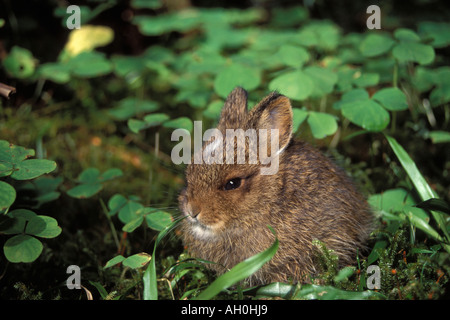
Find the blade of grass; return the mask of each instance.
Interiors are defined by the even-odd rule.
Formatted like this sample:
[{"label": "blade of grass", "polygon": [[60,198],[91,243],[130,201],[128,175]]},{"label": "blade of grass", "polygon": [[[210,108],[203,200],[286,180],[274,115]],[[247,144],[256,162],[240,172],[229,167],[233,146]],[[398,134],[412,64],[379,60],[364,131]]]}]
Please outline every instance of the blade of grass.
[{"label": "blade of grass", "polygon": [[415,163],[408,154],[398,142],[392,136],[385,135],[391,147],[398,158],[401,164],[407,173],[423,201],[433,198],[438,198],[437,194],[431,188],[419,171]]},{"label": "blade of grass", "polygon": [[[415,163],[404,149],[396,140],[396,139],[388,135],[385,135],[387,140],[394,152],[398,158],[402,166],[407,173],[423,202],[434,198],[438,198],[438,195],[431,188],[422,175],[418,169]],[[446,227],[444,216],[440,212],[430,211],[437,224],[440,229],[444,234],[447,242],[450,242],[450,237]],[[446,251],[450,252],[450,245],[446,244],[445,243],[444,247]]]},{"label": "blade of grass", "polygon": [[[214,282],[197,297],[196,296],[195,300],[207,300],[211,299],[222,291],[228,288],[238,282],[248,277],[259,269],[274,256],[278,248],[278,239],[276,238],[272,245],[268,249],[253,256],[241,262],[232,268],[231,270],[217,278]],[[272,228],[270,228],[272,232],[274,232]]]},{"label": "blade of grass", "polygon": [[417,216],[412,212],[407,210],[406,215],[408,217],[411,224],[419,229],[420,229],[428,234],[428,235],[437,240],[443,242],[444,240],[435,229],[430,226],[426,221],[421,218]]},{"label": "blade of grass", "polygon": [[159,243],[164,237],[167,233],[173,229],[179,221],[178,219],[170,224],[163,230],[159,233],[155,242],[151,260],[144,274],[143,279],[143,300],[158,300],[157,280],[156,273],[155,255],[156,249]]},{"label": "blade of grass", "polygon": [[280,297],[284,299],[332,300],[357,300],[380,299],[385,299],[386,297],[380,293],[371,290],[361,291],[348,291],[329,286],[325,286],[309,284],[297,285],[291,285],[283,283],[273,283],[263,287],[259,288],[256,293],[256,298]]},{"label": "blade of grass", "polygon": [[440,199],[436,199],[434,198],[423,202],[416,205],[415,206],[419,208],[444,212],[444,213],[449,214],[450,214],[450,205],[444,201]]}]

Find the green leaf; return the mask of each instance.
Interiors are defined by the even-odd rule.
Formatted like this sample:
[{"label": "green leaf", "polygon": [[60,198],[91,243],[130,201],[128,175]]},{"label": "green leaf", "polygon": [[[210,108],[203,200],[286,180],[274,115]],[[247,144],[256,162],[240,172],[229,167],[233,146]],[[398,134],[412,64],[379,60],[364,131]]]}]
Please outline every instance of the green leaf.
[{"label": "green leaf", "polygon": [[[433,191],[427,182],[418,169],[414,162],[400,144],[392,137],[385,135],[387,140],[400,162],[402,166],[407,173],[414,186],[418,193],[423,202],[424,201],[434,198],[438,198],[437,194]],[[445,219],[441,213],[435,211],[431,211],[431,213],[438,226],[445,236],[446,240],[450,242],[450,236],[447,230],[446,223]],[[427,226],[422,225],[422,221],[415,219],[416,217],[410,214],[409,218],[419,228],[423,229]],[[445,250],[450,253],[450,245],[444,245]],[[435,235],[431,230],[431,234]]]},{"label": "green leaf", "polygon": [[39,77],[55,82],[55,83],[64,84],[70,81],[71,77],[71,71],[70,67],[64,64],[60,63],[46,63],[41,65],[40,65],[37,71]]},{"label": "green leaf", "polygon": [[341,282],[347,280],[348,280],[349,277],[353,275],[355,271],[355,267],[344,267],[344,268],[340,270],[338,274],[334,277],[334,281],[337,282]]},{"label": "green leaf", "polygon": [[[18,218],[19,217],[24,219],[27,221],[29,221],[38,215],[32,211],[27,209],[16,209],[14,210],[9,212],[8,215],[14,218]],[[25,230],[21,230],[22,233]]]},{"label": "green leaf", "polygon": [[268,249],[253,256],[241,262],[234,266],[231,270],[224,274],[219,277],[200,294],[195,300],[208,300],[212,298],[218,294],[222,291],[228,288],[238,282],[248,277],[257,271],[267,262],[274,256],[278,248],[278,239],[276,238],[272,245]]},{"label": "green leaf", "polygon": [[163,6],[163,2],[160,0],[132,0],[131,3],[130,3],[133,8],[140,9],[157,9],[162,7]]},{"label": "green leaf", "polygon": [[193,123],[191,119],[187,117],[181,117],[174,119],[163,123],[163,127],[168,128],[178,129],[179,128],[185,129],[191,132],[192,132],[193,128]]},{"label": "green leaf", "polygon": [[421,217],[414,213],[414,210],[409,210],[405,212],[407,217],[408,217],[412,225],[423,231],[428,235],[438,241],[443,241],[442,237],[439,234],[428,222]]},{"label": "green leaf", "polygon": [[2,211],[8,209],[14,202],[16,198],[16,192],[14,188],[10,185],[4,181],[0,181],[0,211]]},{"label": "green leaf", "polygon": [[125,257],[121,256],[123,255],[119,255],[109,260],[106,264],[103,269],[106,269],[111,267],[120,263],[124,260],[125,260]]},{"label": "green leaf", "polygon": [[132,232],[139,227],[142,223],[144,219],[144,217],[143,216],[139,216],[127,223],[122,227],[122,231],[130,233]]},{"label": "green leaf", "polygon": [[401,212],[405,206],[411,206],[415,203],[411,193],[404,189],[400,188],[386,190],[380,194],[371,195],[368,200],[370,205],[377,210],[383,211],[391,213]]},{"label": "green leaf", "polygon": [[378,299],[385,299],[384,295],[372,290],[360,291],[347,291],[343,290],[330,286],[324,286],[309,284],[303,285],[294,298],[300,299],[317,300],[355,300]]},{"label": "green leaf", "polygon": [[350,91],[353,87],[353,82],[355,73],[359,72],[355,69],[351,68],[348,66],[341,66],[337,71],[338,80],[337,81],[336,86],[337,92],[346,92]]},{"label": "green leaf", "polygon": [[30,50],[17,46],[13,46],[10,52],[7,56],[3,61],[3,66],[9,74],[13,77],[21,79],[25,79],[30,77],[34,74],[36,62]]},{"label": "green leaf", "polygon": [[372,264],[379,259],[380,255],[380,253],[379,255],[380,250],[384,250],[387,246],[387,241],[382,240],[378,240],[380,241],[377,241],[372,249],[372,250],[367,259],[368,266]]},{"label": "green leaf", "polygon": [[441,105],[450,102],[450,67],[441,67],[434,70],[436,87],[430,94],[430,101],[433,107]]},{"label": "green leaf", "polygon": [[429,37],[434,40],[430,44],[436,48],[443,48],[450,45],[450,24],[447,22],[423,21],[418,24],[418,29],[423,38]]},{"label": "green leaf", "polygon": [[119,219],[122,223],[126,224],[132,221],[138,217],[139,213],[144,207],[143,205],[137,202],[133,201],[128,201],[120,210],[118,215]]},{"label": "green leaf", "polygon": [[90,281],[89,279],[89,283],[96,288],[100,295],[103,300],[106,300],[108,296],[108,294],[105,288],[98,282]]},{"label": "green leaf", "polygon": [[274,7],[271,13],[271,24],[277,27],[287,28],[294,27],[308,18],[308,10],[303,7],[297,6],[292,7],[285,7],[287,8],[279,7]]},{"label": "green leaf", "polygon": [[314,98],[321,97],[325,95],[329,94],[333,91],[334,87],[337,82],[338,78],[337,74],[326,68],[315,66],[309,66],[302,71],[308,75],[313,82],[314,86],[311,96]]},{"label": "green leaf", "polygon": [[360,126],[365,129],[371,131],[381,131],[386,128],[390,121],[390,116],[388,112],[376,102],[371,100],[363,100],[356,102],[346,102],[341,104],[341,110],[343,115],[348,119],[355,124]]},{"label": "green leaf", "polygon": [[139,30],[143,35],[150,36],[155,36],[174,31],[185,32],[191,30],[195,28],[201,23],[198,12],[194,12],[190,10],[186,10],[171,14],[163,14],[155,16],[137,16],[131,21],[138,26]]},{"label": "green leaf", "polygon": [[418,169],[415,163],[408,154],[398,142],[392,137],[388,135],[385,135],[387,140],[400,162],[402,166],[405,170],[410,178],[423,202],[432,198],[437,198],[436,194],[431,188],[422,175]]},{"label": "green leaf", "polygon": [[401,41],[408,42],[420,42],[421,39],[420,38],[414,31],[406,28],[399,28],[395,30],[394,35],[395,38]]},{"label": "green leaf", "polygon": [[[114,55],[111,57],[111,61],[114,67],[114,71],[117,75],[121,77],[130,78],[134,79],[140,76],[146,69],[141,67],[145,63],[145,59],[141,56],[130,56]],[[128,99],[136,99],[131,97]],[[129,98],[124,98],[127,99]]]},{"label": "green leaf", "polygon": [[356,88],[358,89],[353,89],[343,94],[340,101],[338,101],[333,104],[333,108],[337,110],[341,110],[342,109],[342,105],[346,103],[359,103],[370,99],[369,95],[365,89],[361,88]]},{"label": "green leaf", "polygon": [[442,131],[433,131],[429,134],[433,143],[449,143],[450,141],[450,132]]},{"label": "green leaf", "polygon": [[418,65],[415,69],[414,75],[412,77],[412,82],[419,92],[424,92],[428,91],[434,87],[436,83],[436,70],[434,69],[429,69],[425,67],[419,66]]},{"label": "green leaf", "polygon": [[15,167],[15,171],[11,175],[11,177],[17,180],[30,180],[53,171],[57,166],[55,162],[50,160],[42,159],[30,159],[17,163]]},{"label": "green leaf", "polygon": [[220,116],[222,108],[224,104],[224,101],[220,100],[216,100],[216,101],[211,102],[205,110],[204,109],[203,115],[208,118],[211,119],[218,119]]},{"label": "green leaf", "polygon": [[147,100],[143,100],[132,97],[128,97],[120,101],[116,107],[112,109],[108,110],[108,114],[118,120],[126,120],[133,116],[135,116],[140,113],[146,113],[156,111],[159,107],[157,103],[153,101]]},{"label": "green leaf", "polygon": [[70,68],[73,75],[84,78],[89,78],[96,77],[108,74],[112,71],[112,63],[101,53],[94,51],[87,52],[83,52],[72,58],[66,63]]},{"label": "green leaf", "polygon": [[381,55],[389,51],[395,42],[388,34],[380,33],[369,33],[361,43],[359,49],[363,56],[368,57],[373,57]]},{"label": "green leaf", "polygon": [[359,88],[358,89],[354,89],[345,93],[342,97],[341,100],[345,102],[354,102],[363,101],[369,99],[369,95],[367,91],[365,89]]},{"label": "green leaf", "polygon": [[399,62],[416,62],[422,65],[429,64],[434,61],[435,57],[435,52],[432,46],[414,42],[402,42],[394,47],[393,52],[394,57],[398,59]]},{"label": "green leaf", "polygon": [[294,133],[297,132],[301,124],[307,119],[309,112],[306,110],[296,108],[292,108],[293,114],[293,131]]},{"label": "green leaf", "polygon": [[361,88],[373,86],[377,85],[379,82],[380,77],[378,73],[371,73],[367,72],[361,73],[362,72],[358,72],[354,74],[353,78],[353,82],[356,86]]},{"label": "green leaf", "polygon": [[21,262],[28,263],[32,262],[37,259],[43,250],[43,246],[41,242],[37,239],[29,235],[19,234],[7,240],[4,246],[4,252],[5,256],[10,262],[15,263],[19,263]]},{"label": "green leaf", "polygon": [[106,171],[99,176],[98,179],[99,182],[103,182],[115,179],[123,176],[123,171],[117,168],[111,168]]},{"label": "green leaf", "polygon": [[281,75],[273,79],[269,84],[269,89],[273,91],[277,91],[293,100],[303,100],[309,97],[313,93],[314,87],[314,83],[312,79],[306,74],[303,71],[297,70],[296,71],[288,72]]},{"label": "green leaf", "polygon": [[399,111],[408,109],[408,106],[405,94],[399,89],[394,87],[392,88],[385,88],[378,91],[371,98],[379,102],[387,109],[391,111]]},{"label": "green leaf", "polygon": [[326,113],[314,112],[309,112],[309,117],[308,115],[307,121],[312,131],[313,135],[316,139],[322,139],[326,137],[335,133],[338,127],[337,122],[335,117],[331,115]]},{"label": "green leaf", "polygon": [[103,187],[102,183],[119,177],[123,175],[122,171],[120,169],[114,168],[108,170],[101,174],[97,168],[87,168],[79,175],[78,180],[80,184],[67,191],[68,195],[75,198],[87,198],[92,196],[96,194],[101,191]]},{"label": "green leaf", "polygon": [[37,216],[33,211],[26,209],[15,209],[15,210],[8,212],[7,217],[11,218],[11,219],[7,225],[7,228],[2,230],[2,233],[7,234],[17,234],[24,233],[27,223],[32,219]]},{"label": "green leaf", "polygon": [[110,198],[108,202],[108,206],[109,210],[110,210],[108,214],[111,216],[115,215],[116,213],[120,211],[120,210],[128,201],[125,197],[119,194],[115,194]]},{"label": "green leaf", "polygon": [[135,133],[137,134],[140,131],[149,127],[145,121],[136,119],[128,119],[127,124],[130,130]]},{"label": "green leaf", "polygon": [[255,297],[258,299],[272,297],[278,297],[284,299],[292,299],[293,296],[298,289],[298,287],[294,285],[291,285],[284,283],[279,282],[275,282],[261,287],[256,291]]},{"label": "green leaf", "polygon": [[96,194],[102,190],[102,186],[101,183],[95,183],[91,184],[81,184],[72,188],[72,189],[68,190],[67,193],[68,195],[75,198],[82,199],[88,198]]},{"label": "green leaf", "polygon": [[295,67],[300,67],[304,65],[309,59],[309,54],[307,50],[302,47],[301,47],[288,44],[281,46],[278,52],[278,56],[280,57],[281,62],[288,66]]},{"label": "green leaf", "polygon": [[385,297],[381,294],[372,290],[360,291],[346,291],[330,286],[325,286],[306,284],[300,285],[291,285],[283,283],[272,283],[272,284],[259,288],[256,293],[256,297],[260,298],[275,297],[280,297],[284,299],[332,300],[356,300],[379,299],[384,299]]},{"label": "green leaf", "polygon": [[151,114],[144,117],[144,121],[145,121],[147,127],[151,127],[158,126],[165,122],[166,121],[170,118],[167,114],[161,113],[154,113],[156,114]]},{"label": "green leaf", "polygon": [[77,182],[89,184],[90,183],[97,183],[100,175],[100,173],[99,169],[95,168],[88,168],[84,170],[83,170],[81,174],[79,176],[77,180],[79,181]]},{"label": "green leaf", "polygon": [[58,224],[57,220],[53,218],[48,216],[38,215],[29,220],[28,224],[26,226],[25,233],[31,235],[44,238],[54,238],[58,236],[62,231]]},{"label": "green leaf", "polygon": [[415,206],[405,206],[405,208],[403,210],[404,214],[406,212],[410,212],[417,217],[421,219],[427,223],[430,223],[430,218],[428,213],[426,212],[428,211],[422,210],[422,209]]},{"label": "green leaf", "polygon": [[63,181],[63,177],[42,176],[32,181],[29,181],[18,186],[18,192],[28,192],[30,195],[30,200],[34,203],[30,206],[34,209],[39,208],[44,204],[56,200],[60,195],[58,188]]},{"label": "green leaf", "polygon": [[255,89],[260,85],[261,81],[261,74],[260,70],[255,68],[236,63],[235,63],[230,66],[225,68],[220,71],[215,79],[214,84],[214,89],[217,94],[222,98],[226,98],[231,91],[235,88],[239,86],[249,91]]},{"label": "green leaf", "polygon": [[[13,166],[30,157],[35,155],[35,151],[32,149],[27,149],[23,147],[14,145],[9,143],[9,142],[4,140],[0,140],[0,164],[3,164],[2,170],[9,167],[12,171]],[[2,173],[2,176],[9,175],[9,174]]]},{"label": "green leaf", "polygon": [[161,231],[165,229],[166,227],[172,223],[172,218],[171,214],[163,211],[158,210],[158,211],[148,214],[145,217],[148,227],[154,230]]},{"label": "green leaf", "polygon": [[317,21],[312,21],[305,25],[300,31],[301,36],[306,35],[308,39],[299,39],[300,44],[301,43],[305,42],[315,46],[321,50],[327,51],[331,51],[335,50],[338,46],[341,39],[340,34],[340,30],[338,26],[332,22],[328,20],[315,20]]},{"label": "green leaf", "polygon": [[141,253],[135,254],[129,257],[122,261],[122,264],[126,267],[132,268],[133,269],[137,269],[143,267],[150,261],[152,257],[148,254],[143,252]]}]

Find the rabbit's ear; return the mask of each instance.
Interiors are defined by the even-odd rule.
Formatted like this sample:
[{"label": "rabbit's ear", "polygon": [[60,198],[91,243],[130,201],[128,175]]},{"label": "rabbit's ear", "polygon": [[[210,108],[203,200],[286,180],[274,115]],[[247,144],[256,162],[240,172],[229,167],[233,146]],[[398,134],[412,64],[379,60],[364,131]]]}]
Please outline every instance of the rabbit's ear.
[{"label": "rabbit's ear", "polygon": [[265,129],[269,130],[274,129],[278,129],[279,139],[279,150],[283,150],[288,144],[292,136],[293,116],[290,100],[286,97],[277,93],[273,93],[261,101],[252,111],[252,116],[256,129]]},{"label": "rabbit's ear", "polygon": [[221,114],[218,126],[218,129],[233,129],[237,128],[242,127],[246,119],[247,113],[247,93],[242,87],[237,87],[229,94],[226,100],[223,108]]}]

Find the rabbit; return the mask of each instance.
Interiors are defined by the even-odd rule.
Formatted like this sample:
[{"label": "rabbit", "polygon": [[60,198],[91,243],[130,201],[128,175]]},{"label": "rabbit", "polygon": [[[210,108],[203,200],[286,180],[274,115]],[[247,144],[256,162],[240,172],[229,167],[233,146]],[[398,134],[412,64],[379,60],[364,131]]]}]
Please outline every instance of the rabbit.
[{"label": "rabbit", "polygon": [[[319,240],[337,255],[341,266],[353,264],[359,252],[365,248],[365,244],[373,228],[373,218],[369,205],[346,174],[321,152],[305,142],[295,140],[292,136],[293,118],[292,107],[288,98],[276,92],[270,94],[248,112],[247,107],[247,92],[238,86],[229,94],[222,109],[217,129],[225,135],[226,129],[278,129],[279,146],[276,152],[270,151],[270,155],[279,159],[278,171],[273,174],[261,174],[262,163],[253,163],[190,163],[186,168],[186,186],[178,197],[180,209],[184,217],[181,221],[180,232],[184,245],[192,257],[214,262],[206,265],[219,275],[227,271],[240,262],[270,247],[277,236],[280,246],[273,258],[245,281],[248,286],[262,285],[274,282],[296,283],[307,282],[321,271],[317,256],[317,247],[312,241]],[[205,141],[202,151],[214,142]],[[248,142],[245,146],[245,154],[249,156]],[[275,235],[268,227],[273,227]]]}]

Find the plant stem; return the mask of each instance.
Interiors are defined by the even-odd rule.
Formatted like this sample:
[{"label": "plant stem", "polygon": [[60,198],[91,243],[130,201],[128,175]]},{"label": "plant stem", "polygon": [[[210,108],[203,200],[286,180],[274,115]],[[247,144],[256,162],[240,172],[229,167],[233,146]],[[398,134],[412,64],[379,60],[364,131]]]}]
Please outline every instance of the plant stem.
[{"label": "plant stem", "polygon": [[399,65],[398,67],[398,62],[396,59],[395,61],[393,73],[393,85],[396,89],[398,86],[398,71]]},{"label": "plant stem", "polygon": [[159,131],[160,130],[156,131],[155,136],[155,158],[158,158],[159,150],[159,144],[160,136]]},{"label": "plant stem", "polygon": [[326,103],[327,101],[326,96],[327,98],[326,94],[325,96],[321,98],[320,107],[320,112],[323,112],[323,114],[326,110]]},{"label": "plant stem", "polygon": [[102,207],[103,211],[106,216],[108,220],[109,224],[113,237],[114,240],[118,250],[120,250],[120,240],[119,242],[118,236],[111,218],[108,213],[108,211],[104,202],[101,198],[100,201],[100,203]]},{"label": "plant stem", "polygon": [[396,126],[396,122],[397,114],[394,110],[392,113],[391,126],[391,134],[393,135],[395,134]]}]

